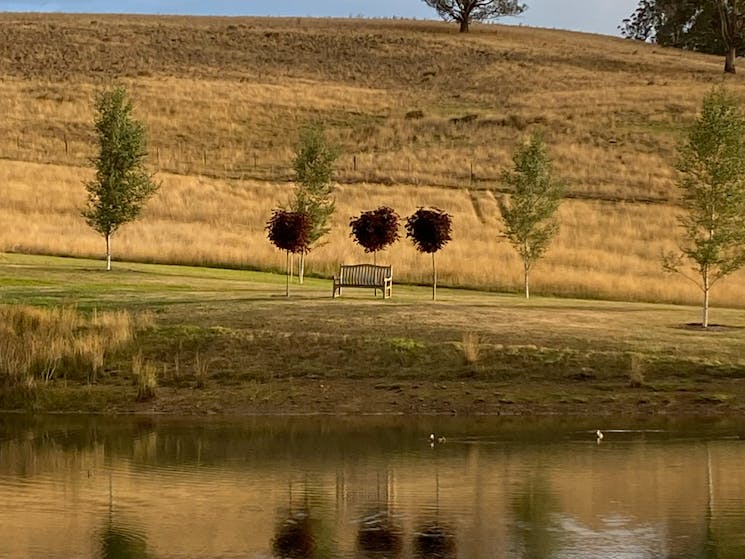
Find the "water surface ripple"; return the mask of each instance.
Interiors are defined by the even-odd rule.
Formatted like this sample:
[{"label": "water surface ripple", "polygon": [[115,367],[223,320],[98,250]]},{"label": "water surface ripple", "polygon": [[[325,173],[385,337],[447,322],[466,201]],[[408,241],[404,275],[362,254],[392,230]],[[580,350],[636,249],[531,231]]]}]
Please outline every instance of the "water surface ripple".
[{"label": "water surface ripple", "polygon": [[0,559],[82,558],[87,559],[285,558],[618,559],[698,559],[745,558],[745,456],[745,423],[717,420],[631,422],[627,420],[456,418],[257,418],[228,420],[120,419],[0,416]]}]

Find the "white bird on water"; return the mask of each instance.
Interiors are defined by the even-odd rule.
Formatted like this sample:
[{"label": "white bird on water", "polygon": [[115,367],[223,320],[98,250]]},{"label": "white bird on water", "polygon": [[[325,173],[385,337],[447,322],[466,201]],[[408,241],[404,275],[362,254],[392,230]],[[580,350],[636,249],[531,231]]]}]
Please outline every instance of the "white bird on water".
[{"label": "white bird on water", "polygon": [[597,441],[599,442],[599,441],[603,440],[604,436],[602,432],[598,429],[596,432]]}]

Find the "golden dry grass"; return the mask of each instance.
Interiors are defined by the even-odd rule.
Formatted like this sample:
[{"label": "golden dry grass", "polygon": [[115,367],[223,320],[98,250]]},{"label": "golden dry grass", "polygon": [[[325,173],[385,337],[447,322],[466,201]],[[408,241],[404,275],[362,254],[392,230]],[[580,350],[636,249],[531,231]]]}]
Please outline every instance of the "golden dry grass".
[{"label": "golden dry grass", "polygon": [[[531,280],[537,293],[677,302],[699,302],[696,289],[682,278],[665,276],[660,265],[660,254],[675,247],[676,209],[667,205],[568,199],[560,209],[562,228],[546,258],[537,265]],[[278,269],[284,269],[284,256],[267,242],[263,226],[273,207],[289,198],[292,184],[248,180],[244,181],[162,174],[163,186],[138,223],[125,226],[112,240],[115,257],[145,261]],[[309,273],[331,275],[340,264],[370,260],[349,236],[348,219],[361,211],[387,203],[406,216],[420,204],[444,207],[454,215],[454,240],[438,254],[438,270],[443,284],[517,291],[522,282],[520,261],[507,242],[499,238],[497,195],[490,191],[362,184],[339,186],[336,211],[327,244],[313,251],[308,260]],[[81,169],[47,165],[7,162],[0,169],[0,197],[6,201],[5,228],[0,233],[0,249],[8,251],[99,257],[103,251],[103,241],[78,216],[84,200],[83,181],[88,173]],[[425,283],[430,280],[430,262],[403,239],[377,258],[393,264],[397,280]],[[717,286],[716,303],[736,306],[742,298],[739,274]],[[45,185],[44,194],[32,195],[28,185],[38,182]]]},{"label": "golden dry grass", "polygon": [[[534,128],[544,129],[559,173],[568,183],[571,197],[561,209],[562,231],[545,259],[535,270],[531,284],[537,293],[670,301],[696,302],[699,293],[683,279],[664,276],[659,265],[660,252],[676,245],[674,147],[710,86],[723,80],[720,59],[599,36],[502,26],[479,26],[465,38],[448,25],[429,22],[334,20],[1,14],[0,39],[6,50],[0,61],[0,155],[6,159],[0,168],[1,250],[90,256],[101,254],[101,242],[79,218],[92,148],[92,101],[97,91],[116,80],[127,84],[151,137],[151,163],[164,185],[139,224],[125,227],[114,239],[115,257],[166,262],[281,268],[283,260],[266,241],[263,228],[271,208],[288,199],[291,155],[298,129],[310,119],[321,120],[340,147],[338,209],[328,244],[312,252],[309,271],[329,275],[340,262],[362,261],[366,256],[348,239],[348,218],[382,203],[405,215],[420,205],[437,204],[455,216],[455,240],[437,257],[442,282],[449,285],[518,289],[521,267],[507,243],[498,240],[497,197],[504,194],[498,179],[517,143]],[[429,264],[403,241],[386,254],[400,280],[428,282]],[[716,287],[715,304],[739,304],[744,294],[737,276]],[[478,117],[469,122],[451,122],[470,113]],[[412,110],[422,110],[424,118],[406,118]],[[726,78],[734,87],[742,84],[740,76]]]},{"label": "golden dry grass", "polygon": [[128,310],[96,312],[91,317],[86,317],[73,308],[64,306],[50,309],[26,306],[0,306],[0,384],[32,388],[39,381],[50,381],[60,373],[67,377],[79,373],[88,380],[95,380],[103,369],[105,356],[123,347],[132,339],[135,325]]}]

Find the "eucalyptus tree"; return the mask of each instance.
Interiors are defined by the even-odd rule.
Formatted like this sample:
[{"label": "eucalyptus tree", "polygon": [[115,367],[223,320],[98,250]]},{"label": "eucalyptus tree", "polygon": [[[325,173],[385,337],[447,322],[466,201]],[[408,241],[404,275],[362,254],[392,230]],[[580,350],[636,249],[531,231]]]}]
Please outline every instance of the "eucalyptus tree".
[{"label": "eucalyptus tree", "polygon": [[735,73],[735,63],[737,51],[745,46],[745,0],[639,0],[636,10],[628,18],[624,19],[620,28],[622,35],[634,39],[653,41],[661,45],[686,49],[712,54],[723,54],[725,58],[724,72]]}]

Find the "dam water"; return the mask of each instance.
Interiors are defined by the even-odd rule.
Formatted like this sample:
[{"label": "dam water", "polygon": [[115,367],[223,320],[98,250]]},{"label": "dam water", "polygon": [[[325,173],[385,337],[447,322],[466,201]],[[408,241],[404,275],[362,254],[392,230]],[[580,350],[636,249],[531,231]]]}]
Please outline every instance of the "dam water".
[{"label": "dam water", "polygon": [[[289,417],[222,419],[37,417],[0,415],[0,558],[172,559],[179,558],[329,558],[680,559],[745,558],[745,422],[710,419],[633,421],[627,418],[573,419],[394,417]],[[602,442],[594,433],[603,430]]]}]

